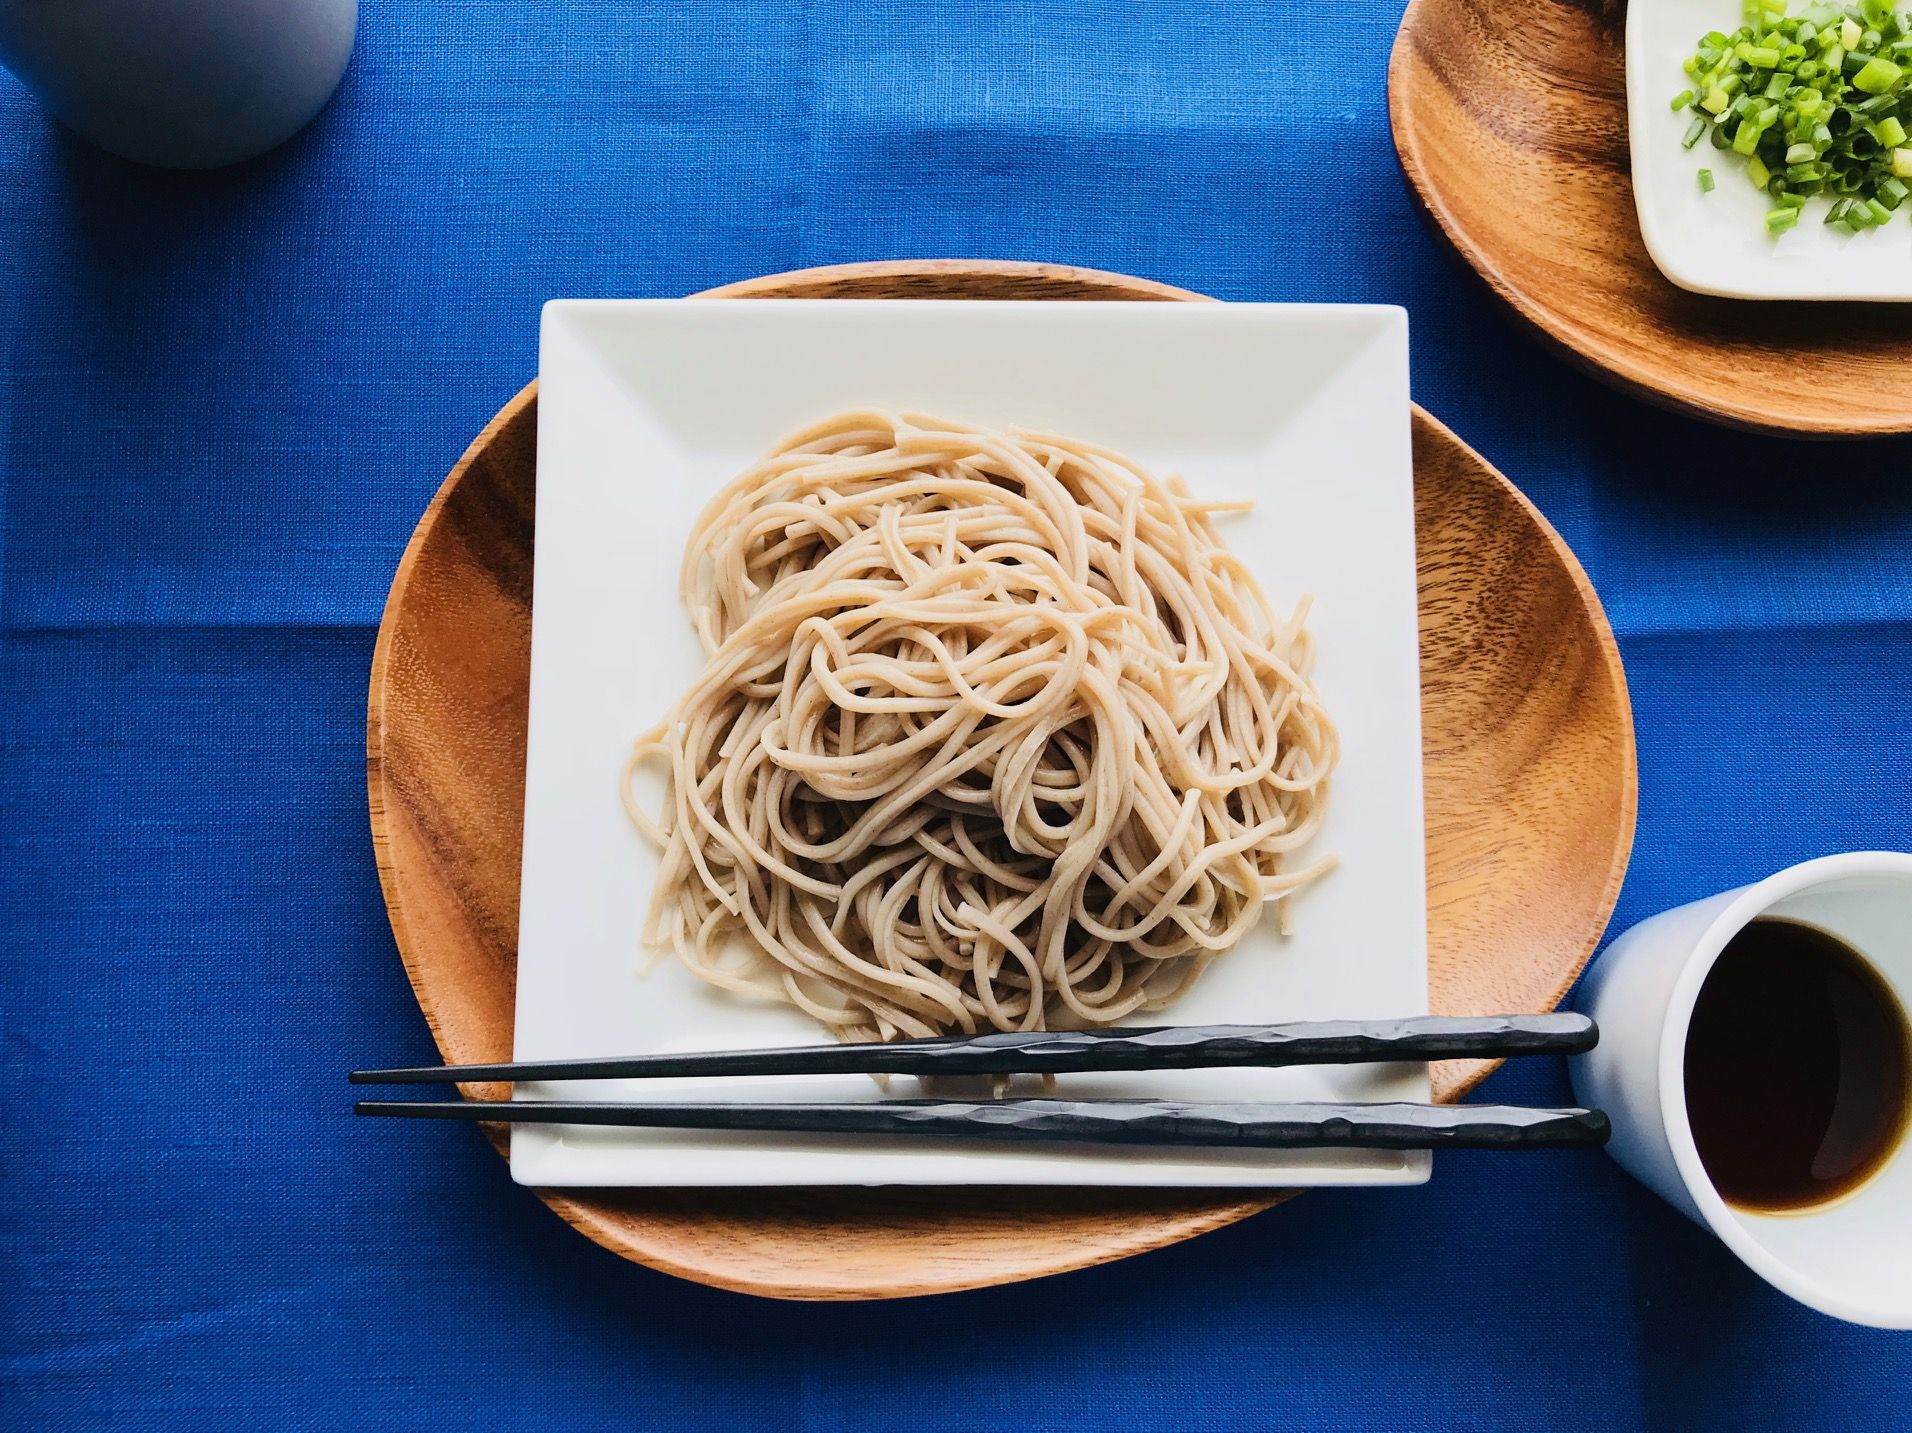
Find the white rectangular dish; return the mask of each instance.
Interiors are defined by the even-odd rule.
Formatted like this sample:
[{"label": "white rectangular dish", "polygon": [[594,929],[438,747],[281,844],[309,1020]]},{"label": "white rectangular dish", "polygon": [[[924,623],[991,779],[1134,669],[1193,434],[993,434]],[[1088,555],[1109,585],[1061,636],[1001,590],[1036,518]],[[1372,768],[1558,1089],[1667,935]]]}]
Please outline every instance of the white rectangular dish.
[{"label": "white rectangular dish", "polygon": [[[827,1038],[809,1017],[706,987],[666,953],[650,964],[638,938],[658,861],[621,809],[617,778],[634,736],[663,715],[704,663],[675,586],[683,544],[697,513],[719,487],[791,430],[852,406],[915,410],[974,424],[1034,427],[1112,446],[1164,476],[1179,471],[1199,497],[1251,497],[1257,509],[1222,528],[1280,610],[1312,592],[1318,683],[1343,740],[1325,828],[1314,849],[1338,854],[1340,868],[1295,900],[1290,937],[1266,920],[1171,1010],[1135,1023],[1211,1023],[1399,1016],[1426,1013],[1426,945],[1416,593],[1405,313],[1382,307],[1223,304],[557,300],[544,308],[541,342],[533,645],[515,1044],[517,1060],[816,1043]],[[533,1185],[1043,1184],[1240,1187],[1421,1182],[1431,1167],[1426,1152],[1095,1149],[711,1132],[514,1127],[513,1177]],[[1425,1068],[1392,1066],[1062,1077],[1059,1094],[1274,1100],[1426,1100]],[[518,1087],[519,1097],[602,1099],[880,1099],[866,1076],[769,1080],[610,1082]]]},{"label": "white rectangular dish", "polygon": [[[1637,0],[1628,6],[1625,49],[1632,183],[1643,240],[1656,266],[1675,285],[1700,294],[1758,300],[1912,301],[1912,226],[1902,213],[1883,226],[1856,234],[1823,223],[1829,204],[1824,198],[1810,200],[1797,226],[1775,240],[1763,226],[1771,201],[1746,178],[1742,157],[1715,149],[1704,137],[1691,151],[1680,143],[1695,112],[1673,112],[1669,101],[1689,85],[1681,67],[1708,31],[1732,32],[1741,22],[1740,0]],[[1713,171],[1716,188],[1702,193],[1696,175],[1702,167]]]}]

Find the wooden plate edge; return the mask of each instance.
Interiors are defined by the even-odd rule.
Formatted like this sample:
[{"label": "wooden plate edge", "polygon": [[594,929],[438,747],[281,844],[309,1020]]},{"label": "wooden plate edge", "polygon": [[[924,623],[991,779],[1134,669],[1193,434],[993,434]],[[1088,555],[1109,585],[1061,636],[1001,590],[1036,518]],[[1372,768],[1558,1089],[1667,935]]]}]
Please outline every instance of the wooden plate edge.
[{"label": "wooden plate edge", "polygon": [[[556,1214],[593,1241],[631,1261],[713,1287],[779,1299],[840,1300],[919,1296],[1024,1281],[1130,1257],[1224,1227],[1287,1200],[1299,1191],[1279,1190],[1245,1200],[1226,1201],[1192,1215],[1162,1217],[1133,1239],[1094,1244],[1082,1253],[1033,1261],[1025,1267],[921,1279],[907,1285],[849,1281],[823,1284],[747,1276],[682,1260],[671,1250],[631,1238],[623,1221],[569,1192],[539,1188],[535,1192]],[[450,1057],[434,1003],[416,967],[415,942],[391,868],[383,757],[385,691],[394,626],[417,560],[454,488],[496,433],[536,397],[535,379],[516,394],[477,435],[437,489],[404,549],[383,610],[371,666],[367,718],[368,805],[381,889],[406,975],[439,1049]],[[1604,663],[1617,688],[1625,718],[1624,831],[1603,891],[1601,917],[1586,939],[1585,949],[1554,995],[1555,1004],[1569,990],[1601,937],[1612,912],[1630,854],[1637,813],[1637,757],[1624,674],[1611,626],[1584,570],[1557,531],[1507,478],[1417,403],[1412,418],[1461,450],[1504,486],[1536,522],[1565,565],[1590,614]],[[760,297],[799,282],[808,286],[843,279],[982,274],[1075,282],[1153,299],[1214,302],[1211,297],[1148,280],[1103,271],[1015,261],[941,259],[842,265],[756,277],[692,295],[699,298]],[[1457,1100],[1499,1066],[1485,1066],[1442,1097]],[[494,1147],[506,1155],[506,1146],[496,1130],[487,1132]]]},{"label": "wooden plate edge", "polygon": [[[1599,918],[1589,929],[1576,962],[1550,993],[1549,1008],[1557,1008],[1586,967],[1610,923],[1629,865],[1637,828],[1638,800],[1638,763],[1636,734],[1628,684],[1616,637],[1597,592],[1573,550],[1549,520],[1518,486],[1443,423],[1418,404],[1412,405],[1415,420],[1478,464],[1501,484],[1546,538],[1567,572],[1591,619],[1604,671],[1617,697],[1624,741],[1624,763],[1621,788],[1620,830],[1598,901]],[[1446,1103],[1462,1099],[1505,1062],[1496,1060],[1481,1067],[1448,1091],[1439,1092],[1435,1098]]]},{"label": "wooden plate edge", "polygon": [[[410,586],[419,556],[432,535],[449,498],[471,466],[487,450],[496,433],[511,424],[536,397],[538,383],[534,378],[509,399],[474,437],[433,494],[400,556],[382,611],[369,672],[365,756],[371,836],[382,897],[401,961],[435,1044],[449,1062],[461,1057],[448,1050],[435,1003],[415,966],[416,941],[405,911],[391,854],[392,843],[386,815],[391,810],[383,751],[387,679],[400,609]],[[494,1133],[492,1144],[504,1148]]]},{"label": "wooden plate edge", "polygon": [[687,1262],[664,1248],[628,1238],[619,1222],[561,1190],[536,1188],[537,1196],[567,1223],[594,1242],[624,1258],[660,1272],[725,1291],[792,1302],[856,1302],[924,1297],[1021,1283],[1131,1258],[1232,1225],[1295,1197],[1302,1190],[1285,1190],[1206,1208],[1201,1213],[1154,1221],[1146,1237],[1086,1244],[1082,1253],[1031,1261],[1016,1267],[979,1268],[975,1274],[919,1277],[905,1284],[873,1277],[810,1282],[734,1272],[731,1265]]},{"label": "wooden plate edge", "polygon": [[698,299],[768,297],[797,283],[808,289],[820,284],[888,278],[932,278],[943,274],[958,280],[983,276],[1069,283],[1108,289],[1112,295],[1127,295],[1153,300],[1169,301],[1220,302],[1211,296],[1141,277],[1084,267],[1014,260],[939,258],[916,260],[890,260],[822,266],[754,277],[694,293],[687,297]]},{"label": "wooden plate edge", "polygon": [[1863,439],[1912,433],[1912,417],[1843,423],[1815,417],[1778,418],[1769,410],[1666,387],[1663,381],[1558,310],[1547,307],[1507,279],[1490,251],[1473,239],[1451,210],[1421,156],[1419,132],[1405,122],[1401,94],[1411,61],[1407,56],[1419,11],[1425,0],[1409,0],[1391,50],[1387,74],[1389,128],[1398,160],[1419,207],[1450,250],[1476,274],[1496,297],[1537,330],[1546,344],[1583,371],[1657,407],[1759,434],[1828,439]]}]

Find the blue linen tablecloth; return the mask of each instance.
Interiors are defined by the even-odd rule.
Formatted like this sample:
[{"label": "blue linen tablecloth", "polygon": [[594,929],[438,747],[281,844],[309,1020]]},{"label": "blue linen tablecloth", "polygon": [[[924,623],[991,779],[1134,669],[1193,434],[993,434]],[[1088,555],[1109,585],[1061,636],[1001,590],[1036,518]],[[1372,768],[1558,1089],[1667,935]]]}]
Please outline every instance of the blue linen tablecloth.
[{"label": "blue linen tablecloth", "polygon": [[[1323,1195],[1157,1255],[1035,1284],[888,1306],[803,1307],[740,1299],[625,1264],[565,1229],[467,1129],[354,1125],[343,1070],[436,1058],[386,929],[367,834],[361,751],[367,666],[386,582],[424,502],[475,430],[534,371],[538,305],[550,296],[675,295],[758,273],[847,260],[942,255],[1034,258],[1134,272],[1232,299],[1384,301],[1411,311],[1415,394],[1530,494],[1581,554],[1619,633],[1639,722],[1639,840],[1615,924],[1842,847],[1912,847],[1912,444],[1825,446],[1732,434],[1624,399],[1543,350],[1438,244],[1411,205],[1389,141],[1383,74],[1398,7],[1092,0],[1085,4],[756,0],[367,3],[357,53],[335,104],[284,150],[231,172],[179,176],[124,165],[63,134],[0,74],[0,841],[0,1041],[8,1079],[0,1185],[0,1422],[10,1427],[413,1428],[1894,1429],[1912,1426],[1912,1338],[1845,1327],[1789,1303],[1599,1156],[1445,1156],[1427,1189]],[[1486,1087],[1505,1101],[1565,1100],[1563,1070],[1530,1063]]]}]

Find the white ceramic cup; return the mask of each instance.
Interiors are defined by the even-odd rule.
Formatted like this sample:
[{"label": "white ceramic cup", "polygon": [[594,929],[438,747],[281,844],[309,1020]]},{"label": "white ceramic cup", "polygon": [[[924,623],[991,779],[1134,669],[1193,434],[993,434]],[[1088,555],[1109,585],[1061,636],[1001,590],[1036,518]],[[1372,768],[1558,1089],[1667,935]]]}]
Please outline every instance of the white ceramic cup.
[{"label": "white ceramic cup", "polygon": [[1772,1214],[1733,1209],[1716,1192],[1703,1167],[1689,1124],[1684,1088],[1684,1055],[1690,1021],[1701,986],[1728,940],[1762,914],[1793,918],[1830,931],[1864,956],[1892,988],[1904,1008],[1912,1009],[1912,854],[1857,851],[1801,863],[1753,884],[1652,916],[1616,938],[1587,975],[1576,1004],[1601,1027],[1598,1047],[1571,1062],[1573,1084],[1582,1103],[1607,1111],[1614,1127],[1609,1150],[1630,1173],[1717,1236],[1760,1276],[1795,1299],[1841,1319],[1886,1328],[1912,1328],[1912,1157],[1905,1140],[1866,1184],[1848,1196],[1811,1210]]}]

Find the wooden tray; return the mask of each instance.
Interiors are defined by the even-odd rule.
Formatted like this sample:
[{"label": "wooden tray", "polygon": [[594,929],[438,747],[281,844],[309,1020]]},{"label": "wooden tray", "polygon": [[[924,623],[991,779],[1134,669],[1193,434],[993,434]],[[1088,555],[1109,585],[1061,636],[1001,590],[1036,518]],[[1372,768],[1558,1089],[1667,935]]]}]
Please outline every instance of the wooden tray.
[{"label": "wooden tray", "polygon": [[1410,0],[1393,50],[1389,78],[1390,113],[1399,159],[1416,194],[1444,235],[1497,294],[1583,365],[1638,396],[1735,426],[1825,436],[1879,435],[1912,431],[1912,315],[1892,304],[1750,302],[1697,295],[1674,286],[1654,267],[1639,232],[1631,186],[1622,30],[1624,6],[1616,0]]},{"label": "wooden tray", "polygon": [[[1433,1010],[1450,1015],[1552,1009],[1571,985],[1605,926],[1623,875],[1635,822],[1636,772],[1630,713],[1618,651],[1593,591],[1565,544],[1517,491],[1429,415],[1414,410]],[[502,1061],[511,1058],[530,625],[536,408],[535,383],[516,396],[473,442],[424,514],[394,577],[374,656],[368,718],[368,773],[374,846],[392,927],[411,982],[446,1062]],[[842,1189],[539,1191],[546,1203],[581,1232],[629,1259],[712,1285],[787,1298],[844,1299],[911,1295],[1014,1281],[1131,1255],[1222,1226],[1277,1203],[1279,1191],[1247,1198],[1208,1190]],[[714,290],[723,297],[917,297],[1193,300],[1201,296],[1125,276],[1025,264],[931,261],[810,270]],[[1436,1097],[1452,1101],[1480,1080],[1488,1064],[1437,1065]]]}]

